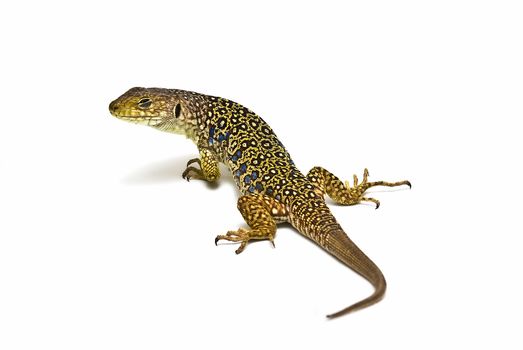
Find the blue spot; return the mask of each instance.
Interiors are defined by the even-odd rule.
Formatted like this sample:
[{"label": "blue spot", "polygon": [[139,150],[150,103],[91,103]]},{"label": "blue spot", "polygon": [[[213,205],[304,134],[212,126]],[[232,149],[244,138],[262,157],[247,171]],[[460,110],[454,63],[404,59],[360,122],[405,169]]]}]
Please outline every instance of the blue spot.
[{"label": "blue spot", "polygon": [[255,189],[254,186],[251,185],[249,188],[249,192],[252,192],[250,193],[254,192]]},{"label": "blue spot", "polygon": [[234,156],[231,157],[233,158],[231,158],[233,162],[235,162],[239,159],[238,158],[235,154]]},{"label": "blue spot", "polygon": [[230,135],[230,132],[227,132],[225,136],[225,139],[228,139]]},{"label": "blue spot", "polygon": [[218,136],[218,141],[222,142],[223,140],[224,142],[225,136],[226,135],[221,134]]},{"label": "blue spot", "polygon": [[255,170],[252,174],[252,179],[255,180],[257,179],[257,173]]},{"label": "blue spot", "polygon": [[237,170],[235,174],[238,178],[241,174],[240,171],[241,170]]},{"label": "blue spot", "polygon": [[271,188],[267,188],[266,192],[268,193],[266,194],[272,194],[273,193],[273,189]]},{"label": "blue spot", "polygon": [[242,164],[240,167],[240,170],[241,174],[245,173],[247,168],[246,164]]},{"label": "blue spot", "polygon": [[209,145],[213,145],[214,141],[213,138],[215,130],[215,127],[214,126],[210,128],[209,133],[209,139],[208,141]]},{"label": "blue spot", "polygon": [[262,191],[263,190],[263,186],[262,184],[258,182],[257,184],[256,182],[256,188],[258,191]]},{"label": "blue spot", "polygon": [[281,199],[280,195],[276,195],[275,198],[275,199],[280,200]]},{"label": "blue spot", "polygon": [[238,150],[236,153],[236,154],[239,158],[241,155],[241,150]]},{"label": "blue spot", "polygon": [[251,181],[251,177],[248,175],[246,175],[244,179],[245,183],[249,184]]}]

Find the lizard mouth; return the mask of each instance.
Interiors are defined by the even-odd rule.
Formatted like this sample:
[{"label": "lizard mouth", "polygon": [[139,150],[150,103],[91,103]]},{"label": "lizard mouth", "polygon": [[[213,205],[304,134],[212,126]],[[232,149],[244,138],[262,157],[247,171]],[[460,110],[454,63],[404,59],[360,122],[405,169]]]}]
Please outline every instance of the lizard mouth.
[{"label": "lizard mouth", "polygon": [[145,125],[150,126],[155,126],[159,124],[163,121],[163,118],[159,117],[152,117],[132,116],[128,116],[118,115],[116,117],[125,121],[137,124]]},{"label": "lizard mouth", "polygon": [[163,121],[162,116],[155,116],[147,115],[145,111],[139,111],[131,109],[123,108],[119,107],[114,100],[109,106],[109,110],[112,116],[132,123],[145,125],[149,126],[153,126],[157,125]]}]

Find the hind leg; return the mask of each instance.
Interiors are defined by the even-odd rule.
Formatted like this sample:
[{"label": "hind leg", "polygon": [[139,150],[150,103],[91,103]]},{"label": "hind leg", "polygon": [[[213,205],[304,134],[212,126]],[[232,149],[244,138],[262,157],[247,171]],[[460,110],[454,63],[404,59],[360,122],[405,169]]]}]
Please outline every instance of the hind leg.
[{"label": "hind leg", "polygon": [[276,231],[276,220],[284,221],[288,215],[286,207],[275,199],[271,197],[259,194],[255,195],[244,195],[238,199],[238,208],[247,223],[251,229],[239,229],[235,231],[230,231],[223,235],[218,235],[215,239],[215,245],[221,240],[225,240],[233,242],[239,242],[241,246],[236,250],[236,254],[242,253],[249,241],[254,240],[262,240],[269,239],[274,246],[274,238]]},{"label": "hind leg", "polygon": [[356,175],[353,176],[354,182],[352,188],[347,180],[345,184],[337,177],[325,169],[320,167],[314,167],[307,175],[308,180],[314,185],[317,192],[322,195],[326,194],[337,203],[343,205],[352,205],[367,201],[375,204],[377,209],[381,203],[378,200],[373,198],[364,196],[366,190],[372,187],[377,186],[395,187],[405,185],[411,186],[410,181],[388,182],[383,181],[371,182],[368,181],[369,172],[365,167],[362,183],[358,183],[358,179]]}]

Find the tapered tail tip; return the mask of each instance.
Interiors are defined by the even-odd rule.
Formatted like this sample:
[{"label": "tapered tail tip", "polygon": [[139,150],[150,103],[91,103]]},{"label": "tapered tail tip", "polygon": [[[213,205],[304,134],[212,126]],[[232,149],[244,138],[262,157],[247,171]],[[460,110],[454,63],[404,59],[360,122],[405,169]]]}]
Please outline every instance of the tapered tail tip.
[{"label": "tapered tail tip", "polygon": [[365,308],[381,300],[382,296],[378,298],[374,298],[374,295],[370,297],[372,298],[368,298],[362,301],[352,305],[335,313],[326,315],[327,319],[332,319],[340,317],[361,309]]},{"label": "tapered tail tip", "polygon": [[333,319],[353,312],[359,310],[363,309],[376,303],[383,299],[386,289],[386,283],[384,277],[380,282],[380,283],[376,288],[375,292],[370,296],[337,312],[330,314],[325,316],[329,319]]},{"label": "tapered tail tip", "polygon": [[326,315],[327,319],[333,319],[342,316],[346,315],[358,309],[354,307],[356,305],[354,305],[347,308],[331,314]]},{"label": "tapered tail tip", "polygon": [[336,313],[326,315],[326,318],[330,320],[338,317],[342,315],[338,313],[338,312]]}]

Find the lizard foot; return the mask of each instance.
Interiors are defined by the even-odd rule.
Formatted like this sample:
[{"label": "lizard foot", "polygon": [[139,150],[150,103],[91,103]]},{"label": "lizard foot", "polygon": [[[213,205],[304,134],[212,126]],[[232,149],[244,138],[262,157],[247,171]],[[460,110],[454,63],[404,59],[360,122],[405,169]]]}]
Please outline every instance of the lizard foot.
[{"label": "lizard foot", "polygon": [[191,166],[191,164],[196,163],[201,167],[201,162],[199,158],[193,158],[187,162],[186,168],[184,172],[182,174],[182,178],[186,179],[188,181],[193,178],[198,179],[204,179],[203,171],[193,166]]},{"label": "lizard foot", "polygon": [[[220,176],[220,172],[218,166],[218,164],[213,155],[209,150],[200,150],[200,158],[196,158],[192,159],[187,162],[187,167],[183,173],[182,172],[182,177],[188,181],[192,179],[197,179],[206,181],[210,183],[215,183]],[[193,163],[197,163],[199,167],[192,166]]]},{"label": "lizard foot", "polygon": [[256,229],[250,230],[240,228],[236,231],[229,231],[224,235],[219,235],[215,238],[215,242],[216,246],[220,240],[226,240],[232,242],[239,242],[240,244],[239,248],[234,252],[239,255],[245,248],[247,244],[250,240],[254,240],[269,239],[274,247],[274,235],[270,234],[264,234],[259,230]]},{"label": "lizard foot", "polygon": [[351,187],[348,181],[345,181],[345,190],[347,194],[346,199],[344,204],[349,205],[357,204],[364,201],[373,203],[376,205],[376,209],[378,209],[381,203],[376,199],[369,197],[363,197],[366,190],[372,187],[377,186],[395,187],[397,186],[408,185],[410,189],[412,184],[408,181],[390,182],[381,181],[373,182],[368,182],[369,171],[365,167],[363,175],[363,179],[361,183],[359,183],[357,175],[353,176],[354,185]]}]

